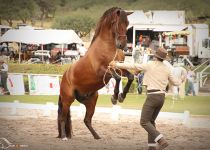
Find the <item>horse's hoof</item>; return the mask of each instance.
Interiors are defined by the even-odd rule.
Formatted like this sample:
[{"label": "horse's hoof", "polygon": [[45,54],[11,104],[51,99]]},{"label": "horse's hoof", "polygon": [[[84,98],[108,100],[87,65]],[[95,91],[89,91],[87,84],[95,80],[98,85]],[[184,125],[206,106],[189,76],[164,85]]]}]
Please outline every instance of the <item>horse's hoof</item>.
[{"label": "horse's hoof", "polygon": [[125,99],[122,94],[123,93],[119,93],[118,97],[118,101],[121,103],[123,103],[124,99]]},{"label": "horse's hoof", "polygon": [[64,141],[68,141],[68,139],[69,138],[65,137],[60,140]]},{"label": "horse's hoof", "polygon": [[116,105],[117,103],[117,98],[116,100],[112,94],[111,99],[111,101],[113,105]]}]

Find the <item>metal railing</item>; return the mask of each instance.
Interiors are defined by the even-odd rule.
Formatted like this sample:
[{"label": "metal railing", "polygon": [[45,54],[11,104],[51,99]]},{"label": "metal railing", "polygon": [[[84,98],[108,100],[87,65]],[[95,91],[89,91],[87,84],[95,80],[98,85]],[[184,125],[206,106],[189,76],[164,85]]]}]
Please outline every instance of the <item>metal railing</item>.
[{"label": "metal railing", "polygon": [[[209,67],[210,69],[210,64],[208,64],[204,69],[197,73],[197,78],[199,81],[199,88],[202,87],[203,87],[203,86],[207,80],[208,78],[208,74],[209,76],[210,72],[205,72]],[[208,59],[200,65],[195,69],[194,70],[194,71],[199,70],[197,69],[204,65],[210,62],[210,59]]]}]

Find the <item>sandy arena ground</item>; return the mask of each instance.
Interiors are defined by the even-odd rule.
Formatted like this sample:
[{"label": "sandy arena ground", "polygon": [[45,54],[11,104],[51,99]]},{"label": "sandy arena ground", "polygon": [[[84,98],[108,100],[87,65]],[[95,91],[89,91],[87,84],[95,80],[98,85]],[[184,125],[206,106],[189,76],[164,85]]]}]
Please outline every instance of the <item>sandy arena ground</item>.
[{"label": "sandy arena ground", "polygon": [[[76,114],[72,114],[73,128],[74,135],[73,138],[67,141],[62,141],[56,138],[57,134],[56,112],[50,117],[42,117],[38,115],[40,113],[37,111],[33,112],[31,111],[21,110],[21,116],[20,113],[14,116],[2,114],[0,110],[0,138],[4,137],[14,144],[20,144],[28,146],[26,147],[21,147],[17,149],[42,150],[103,150],[147,150],[147,134],[142,128],[139,124],[139,119],[135,116],[125,116],[127,115],[120,116],[120,120],[117,122],[113,122],[106,114],[95,113],[92,123],[94,127],[102,139],[96,141],[92,136],[89,131],[85,126],[83,122],[83,118],[79,117],[78,118]],[[210,150],[210,146],[209,142],[210,136],[210,129],[207,129],[195,127],[187,127],[181,124],[181,122],[171,119],[158,118],[157,123],[157,128],[164,134],[170,145],[167,149],[170,150]],[[198,117],[193,119],[199,119]],[[8,148],[11,149],[16,149],[14,148]]]}]

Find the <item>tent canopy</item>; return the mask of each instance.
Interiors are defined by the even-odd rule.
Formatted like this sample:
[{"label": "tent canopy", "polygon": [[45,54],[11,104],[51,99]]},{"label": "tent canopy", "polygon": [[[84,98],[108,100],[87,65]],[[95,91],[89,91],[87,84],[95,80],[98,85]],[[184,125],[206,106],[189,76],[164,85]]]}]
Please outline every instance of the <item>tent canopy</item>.
[{"label": "tent canopy", "polygon": [[172,31],[170,32],[175,31],[180,31],[185,29],[188,27],[185,25],[159,25],[150,24],[146,25],[133,25],[134,29],[137,30],[151,30],[155,32]]},{"label": "tent canopy", "polygon": [[61,44],[82,43],[82,41],[76,33],[72,30],[32,30],[20,30],[10,29],[1,37],[0,42],[15,42],[29,44],[48,44],[52,43]]}]

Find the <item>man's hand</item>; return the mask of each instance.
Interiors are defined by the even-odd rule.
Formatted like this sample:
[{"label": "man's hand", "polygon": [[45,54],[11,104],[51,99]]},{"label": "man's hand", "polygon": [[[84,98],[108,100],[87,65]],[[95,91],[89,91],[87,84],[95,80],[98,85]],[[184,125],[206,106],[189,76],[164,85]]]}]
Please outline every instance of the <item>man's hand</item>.
[{"label": "man's hand", "polygon": [[116,68],[116,62],[115,61],[111,61],[109,64],[109,67],[112,68]]}]

